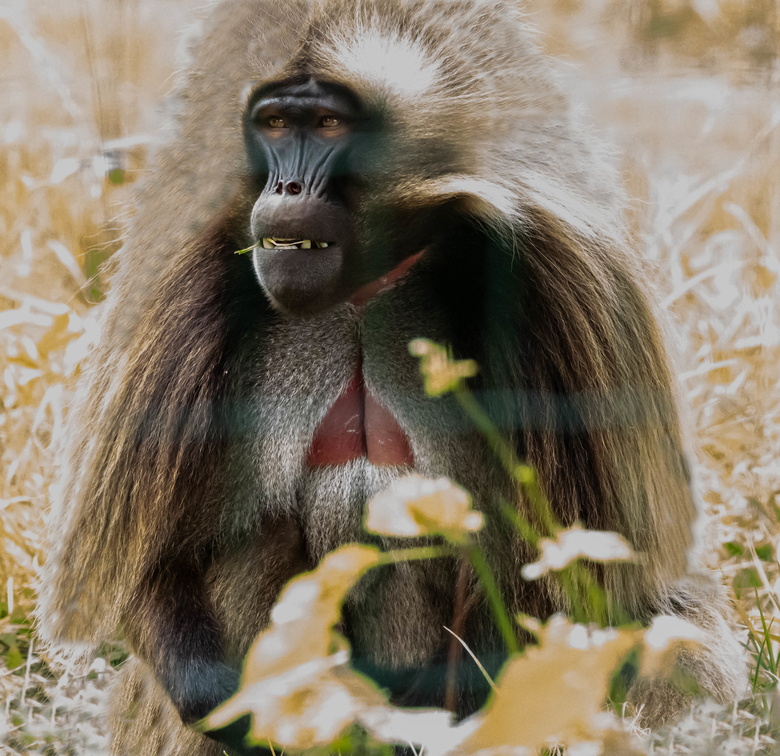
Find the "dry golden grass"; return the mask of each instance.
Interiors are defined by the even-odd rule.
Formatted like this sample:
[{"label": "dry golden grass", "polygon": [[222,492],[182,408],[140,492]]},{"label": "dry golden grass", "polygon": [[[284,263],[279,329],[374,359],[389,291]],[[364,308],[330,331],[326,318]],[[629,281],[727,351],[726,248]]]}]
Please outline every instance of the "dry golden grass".
[{"label": "dry golden grass", "polygon": [[[711,523],[712,562],[735,589],[741,618],[752,628],[752,649],[763,646],[756,676],[756,690],[770,692],[752,702],[752,713],[716,711],[704,704],[670,733],[647,741],[650,753],[758,753],[768,745],[765,734],[780,650],[780,570],[776,556],[780,532],[780,78],[776,62],[780,16],[775,0],[591,0],[535,0],[532,10],[548,49],[583,68],[572,73],[574,99],[588,108],[595,126],[620,147],[638,236],[647,254],[660,309],[668,312],[670,337],[677,350],[683,404],[689,408],[700,488]],[[120,245],[121,218],[159,121],[156,103],[170,85],[181,30],[200,0],[91,0],[54,4],[9,0],[0,6],[0,512],[0,693],[11,729],[25,725],[30,735],[2,745],[8,752],[45,753],[32,743],[53,742],[48,753],[101,753],[100,731],[89,721],[109,671],[94,670],[90,681],[47,682],[24,627],[32,602],[37,565],[44,559],[43,521],[56,468],[55,446],[80,358],[88,349],[96,327],[90,305],[101,296],[96,265]],[[57,710],[40,695],[45,687]]]}]

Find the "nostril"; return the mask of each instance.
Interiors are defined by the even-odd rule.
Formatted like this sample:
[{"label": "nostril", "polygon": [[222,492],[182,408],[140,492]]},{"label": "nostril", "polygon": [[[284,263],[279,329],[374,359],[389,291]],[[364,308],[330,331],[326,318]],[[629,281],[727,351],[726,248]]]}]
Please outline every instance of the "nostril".
[{"label": "nostril", "polygon": [[300,183],[292,181],[287,183],[286,188],[287,193],[292,195],[296,195],[301,193],[302,187]]},{"label": "nostril", "polygon": [[283,192],[283,182],[279,181],[274,191],[278,194],[282,194]]}]

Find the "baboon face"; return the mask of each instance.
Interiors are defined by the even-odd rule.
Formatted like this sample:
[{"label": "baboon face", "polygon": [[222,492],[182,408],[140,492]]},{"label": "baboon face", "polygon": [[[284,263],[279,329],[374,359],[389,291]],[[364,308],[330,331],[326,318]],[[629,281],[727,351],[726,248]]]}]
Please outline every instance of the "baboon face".
[{"label": "baboon face", "polygon": [[259,86],[250,97],[243,122],[253,190],[257,192],[249,224],[254,245],[253,262],[259,281],[274,307],[289,314],[313,314],[345,300],[362,301],[379,279],[393,278],[416,262],[427,241],[423,209],[399,219],[399,212],[381,203],[382,189],[377,186],[378,166],[389,146],[381,114],[367,112],[353,92],[345,86],[311,77],[300,77]]}]

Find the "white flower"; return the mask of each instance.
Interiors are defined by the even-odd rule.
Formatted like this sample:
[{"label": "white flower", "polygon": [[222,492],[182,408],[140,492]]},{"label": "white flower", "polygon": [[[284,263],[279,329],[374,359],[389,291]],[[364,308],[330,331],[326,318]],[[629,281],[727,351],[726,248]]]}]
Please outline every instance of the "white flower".
[{"label": "white flower", "polygon": [[399,478],[389,487],[372,498],[367,505],[364,526],[368,531],[383,535],[402,537],[416,537],[440,534],[452,540],[461,540],[465,534],[481,529],[484,519],[481,513],[471,509],[471,498],[467,491],[446,478],[430,479],[415,474]]},{"label": "white flower", "polygon": [[559,532],[554,539],[541,539],[539,543],[540,557],[536,562],[525,565],[520,572],[525,580],[534,580],[551,571],[560,571],[577,559],[583,558],[598,562],[623,561],[638,561],[638,556],[627,541],[620,535],[613,532],[585,530],[578,525]]},{"label": "white flower", "polygon": [[700,647],[707,642],[707,637],[704,631],[690,622],[678,616],[661,615],[654,618],[650,627],[644,632],[644,651],[642,655],[640,674],[650,677],[667,675],[671,673],[680,651],[686,648],[695,648]]}]

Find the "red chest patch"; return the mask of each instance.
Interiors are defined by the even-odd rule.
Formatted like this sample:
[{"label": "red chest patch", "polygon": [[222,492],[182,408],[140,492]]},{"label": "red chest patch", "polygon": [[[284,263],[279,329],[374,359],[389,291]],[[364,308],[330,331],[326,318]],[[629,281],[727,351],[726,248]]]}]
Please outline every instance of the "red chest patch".
[{"label": "red chest patch", "polygon": [[359,366],[357,372],[348,386],[330,409],[316,430],[307,458],[308,467],[343,464],[352,460],[365,457],[373,464],[379,466],[413,465],[413,455],[407,437],[390,412],[377,401],[365,386]]}]

